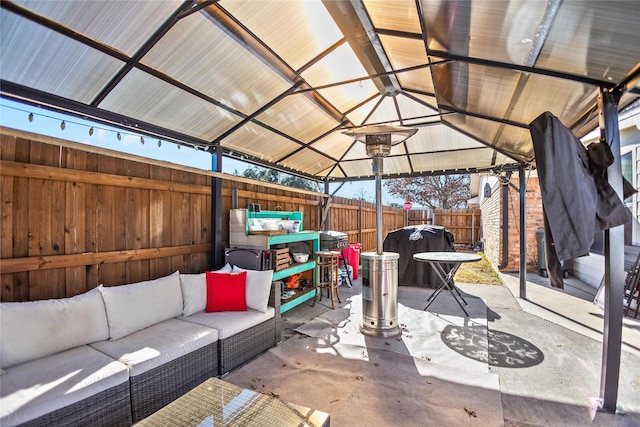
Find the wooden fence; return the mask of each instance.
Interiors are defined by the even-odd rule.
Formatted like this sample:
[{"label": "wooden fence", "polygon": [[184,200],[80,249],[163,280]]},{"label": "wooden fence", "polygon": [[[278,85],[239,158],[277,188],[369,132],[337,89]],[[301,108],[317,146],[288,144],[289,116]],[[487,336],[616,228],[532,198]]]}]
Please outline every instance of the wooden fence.
[{"label": "wooden fence", "polygon": [[187,272],[198,271],[209,265],[211,234],[210,225],[211,177],[188,171],[155,166],[146,161],[115,157],[96,151],[85,151],[84,146],[22,133],[9,133],[3,130],[1,137],[0,192],[2,199],[2,216],[0,254],[1,301],[22,301],[71,296],[103,284],[108,286],[156,278],[178,270]]},{"label": "wooden fence", "polygon": [[[350,241],[362,243],[362,251],[373,251],[376,247],[375,204],[337,197],[331,199],[325,225],[322,221],[327,195],[254,181],[249,179],[184,167],[25,132],[0,128],[0,188],[2,216],[0,250],[0,302],[23,301],[72,296],[101,285],[110,286],[157,278],[179,270],[184,273],[195,273],[218,267],[213,264],[212,251],[222,249],[212,247],[214,233],[220,234],[222,248],[229,246],[229,209],[246,207],[250,203],[259,203],[262,210],[303,211],[303,228],[307,230],[331,229],[347,233]],[[405,225],[405,211],[385,206],[383,210],[384,234]],[[212,183],[215,178],[222,184],[221,218],[213,218]],[[464,226],[457,220],[443,224],[447,215],[436,215],[437,223],[452,228],[458,242]]]},{"label": "wooden fence", "polygon": [[454,236],[456,244],[468,245],[472,245],[480,240],[481,224],[481,213],[480,209],[438,209],[433,211],[427,210],[415,210],[409,211],[408,218],[409,225],[426,224],[430,224],[442,226],[451,232]]}]

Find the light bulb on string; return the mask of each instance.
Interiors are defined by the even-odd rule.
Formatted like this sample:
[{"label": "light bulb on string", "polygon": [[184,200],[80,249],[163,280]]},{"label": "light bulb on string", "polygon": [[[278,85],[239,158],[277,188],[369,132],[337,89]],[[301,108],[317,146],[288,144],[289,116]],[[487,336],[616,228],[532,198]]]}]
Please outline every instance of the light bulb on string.
[{"label": "light bulb on string", "polygon": [[145,141],[144,143],[144,139],[141,135],[140,140],[141,144],[144,145]]},{"label": "light bulb on string", "polygon": [[181,146],[180,144],[177,144],[177,148],[178,150],[182,147]]},{"label": "light bulb on string", "polygon": [[117,138],[120,142],[122,138],[120,133],[118,131],[117,136]]},{"label": "light bulb on string", "polygon": [[161,140],[158,140],[157,146],[160,147],[161,147],[162,143],[161,144]]},{"label": "light bulb on string", "polygon": [[88,132],[90,137],[91,136],[92,136],[94,132],[94,128],[92,127],[91,127]]},{"label": "light bulb on string", "polygon": [[60,125],[61,130],[65,130],[66,126],[66,124],[64,120],[63,120]]},{"label": "light bulb on string", "polygon": [[28,118],[29,122],[33,122],[34,116],[34,114],[33,113],[29,113]]}]

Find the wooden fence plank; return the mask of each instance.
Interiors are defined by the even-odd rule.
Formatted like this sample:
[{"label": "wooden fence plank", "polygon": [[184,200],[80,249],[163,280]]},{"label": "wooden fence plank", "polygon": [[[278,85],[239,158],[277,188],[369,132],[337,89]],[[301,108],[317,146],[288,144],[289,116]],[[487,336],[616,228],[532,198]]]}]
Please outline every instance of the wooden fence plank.
[{"label": "wooden fence plank", "polygon": [[82,265],[102,264],[106,265],[115,263],[119,263],[136,260],[168,258],[168,257],[179,256],[201,253],[210,250],[209,244],[204,244],[192,245],[119,251],[105,251],[97,253],[88,253],[64,255],[56,255],[32,257],[5,259],[0,260],[3,273],[11,273],[31,271],[40,271],[63,268]]},{"label": "wooden fence plank", "polygon": [[[1,211],[2,218],[0,226],[0,258],[10,259],[13,258],[14,240],[14,191],[14,181],[13,177],[6,177],[2,176],[0,179],[0,194],[2,206]],[[3,275],[0,282],[0,300],[5,301],[10,301],[15,299],[14,288],[11,278]],[[6,138],[2,138],[3,145]]]},{"label": "wooden fence plank", "polygon": [[7,176],[13,176],[37,178],[48,180],[71,181],[76,181],[95,184],[108,185],[120,187],[165,190],[170,191],[200,194],[210,194],[211,190],[209,187],[189,184],[166,182],[158,182],[151,179],[138,178],[127,176],[122,176],[106,173],[82,171],[14,162],[2,160],[0,163],[0,174]]}]

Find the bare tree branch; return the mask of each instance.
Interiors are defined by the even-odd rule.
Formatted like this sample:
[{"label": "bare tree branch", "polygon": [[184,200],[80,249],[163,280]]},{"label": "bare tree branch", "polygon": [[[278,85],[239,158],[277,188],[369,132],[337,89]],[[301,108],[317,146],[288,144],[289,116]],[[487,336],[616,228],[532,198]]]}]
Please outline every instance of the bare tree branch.
[{"label": "bare tree branch", "polygon": [[470,197],[469,187],[470,179],[469,175],[446,175],[442,176],[426,176],[422,177],[389,179],[385,180],[385,185],[390,194],[420,205],[427,206],[433,209],[447,209],[464,207],[467,201]]}]

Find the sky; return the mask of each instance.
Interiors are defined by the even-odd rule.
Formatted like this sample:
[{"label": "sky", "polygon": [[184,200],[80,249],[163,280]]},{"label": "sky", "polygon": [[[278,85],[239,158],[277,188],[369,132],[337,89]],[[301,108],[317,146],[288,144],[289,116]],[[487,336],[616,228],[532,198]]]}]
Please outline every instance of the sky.
[{"label": "sky", "polygon": [[[177,144],[144,136],[128,130],[120,129],[77,117],[62,114],[45,109],[0,98],[0,126],[17,129],[126,153],[206,170],[212,170],[212,155],[205,151],[182,145],[179,150]],[[375,181],[355,181],[345,183],[335,195],[348,198],[363,197],[370,202],[375,202]],[[227,157],[222,158],[222,172],[232,174],[236,172],[240,175],[251,164]],[[393,203],[401,204],[405,201],[389,194],[383,184],[382,202],[386,205]],[[339,187],[339,182],[328,186],[331,194]],[[60,126],[64,120],[64,129]],[[321,192],[325,188],[321,184]],[[31,121],[29,114],[33,114]],[[94,132],[89,133],[92,127]]]}]

